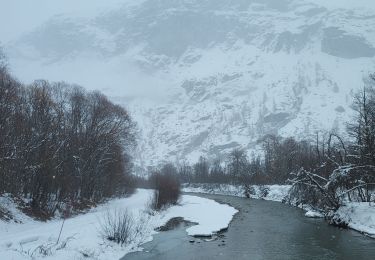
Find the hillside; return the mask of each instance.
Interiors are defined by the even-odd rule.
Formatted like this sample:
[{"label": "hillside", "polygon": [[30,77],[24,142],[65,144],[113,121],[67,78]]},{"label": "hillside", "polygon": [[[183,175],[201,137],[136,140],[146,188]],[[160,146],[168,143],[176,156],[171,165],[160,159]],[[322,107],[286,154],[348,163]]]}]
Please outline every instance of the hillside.
[{"label": "hillside", "polygon": [[115,101],[128,107],[138,123],[140,131],[140,143],[136,157],[141,166],[156,164],[161,160],[195,160],[202,154],[217,155],[239,146],[256,152],[258,139],[267,133],[277,133],[285,136],[310,137],[320,130],[342,130],[351,116],[350,108],[353,92],[365,85],[367,75],[375,70],[375,4],[371,1],[347,1],[341,6],[342,1],[282,0],[240,0],[235,1],[213,0],[151,1],[124,1],[88,15],[78,8],[75,13],[67,12],[55,13],[44,22],[3,43],[13,72],[21,79],[27,81],[37,78],[47,78],[51,80],[66,80],[103,91]]}]

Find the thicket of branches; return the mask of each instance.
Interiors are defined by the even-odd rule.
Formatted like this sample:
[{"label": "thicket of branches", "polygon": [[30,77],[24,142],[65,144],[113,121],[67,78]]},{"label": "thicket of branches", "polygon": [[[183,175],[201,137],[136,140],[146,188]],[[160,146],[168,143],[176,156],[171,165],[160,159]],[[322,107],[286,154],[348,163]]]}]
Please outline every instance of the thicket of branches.
[{"label": "thicket of branches", "polygon": [[371,75],[372,85],[367,86],[355,96],[353,106],[355,114],[352,122],[348,124],[347,131],[351,137],[351,141],[345,141],[335,134],[329,134],[327,139],[317,151],[318,159],[316,166],[311,169],[301,169],[294,173],[294,177],[290,181],[293,185],[291,192],[291,198],[298,203],[305,203],[317,208],[328,210],[335,210],[346,201],[353,201],[366,202],[375,201],[375,87],[375,75]]},{"label": "thicket of branches", "polygon": [[134,124],[126,110],[119,106],[112,103],[102,94],[98,92],[87,92],[83,88],[62,83],[51,83],[41,80],[35,82],[29,86],[25,86],[13,78],[3,64],[0,68],[0,193],[9,193],[29,200],[31,209],[50,215],[54,213],[60,206],[69,204],[74,207],[80,206],[85,202],[98,202],[105,198],[125,193],[131,192],[132,186],[130,175],[131,161],[129,150],[135,143],[133,134]]},{"label": "thicket of branches", "polygon": [[154,210],[159,210],[164,208],[168,206],[177,204],[181,195],[180,184],[176,167],[172,163],[167,163],[162,166],[159,170],[155,170],[152,174],[149,180],[151,188],[155,189],[154,195],[152,199],[150,207]]}]

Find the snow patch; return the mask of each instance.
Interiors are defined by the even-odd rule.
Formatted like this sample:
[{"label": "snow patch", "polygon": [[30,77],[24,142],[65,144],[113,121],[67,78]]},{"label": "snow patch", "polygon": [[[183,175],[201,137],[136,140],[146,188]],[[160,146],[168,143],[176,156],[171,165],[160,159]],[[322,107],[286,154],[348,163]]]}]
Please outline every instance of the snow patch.
[{"label": "snow patch", "polygon": [[166,222],[170,219],[175,217],[182,216],[185,220],[199,224],[190,227],[186,230],[189,235],[194,236],[209,236],[215,234],[223,229],[227,228],[234,215],[239,211],[234,208],[225,204],[221,204],[217,202],[212,200],[188,195],[182,197],[181,206],[176,206],[169,209],[166,214],[162,219]]}]

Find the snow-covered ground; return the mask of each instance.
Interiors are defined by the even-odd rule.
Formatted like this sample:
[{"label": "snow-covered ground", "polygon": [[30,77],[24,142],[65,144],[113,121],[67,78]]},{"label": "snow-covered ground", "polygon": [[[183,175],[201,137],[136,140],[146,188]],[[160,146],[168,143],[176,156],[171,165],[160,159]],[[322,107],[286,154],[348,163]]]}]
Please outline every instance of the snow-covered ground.
[{"label": "snow-covered ground", "polygon": [[371,237],[375,238],[375,203],[361,202],[352,202],[345,205],[346,206],[342,206],[335,212],[334,217],[339,219],[347,224],[349,228],[365,233]]},{"label": "snow-covered ground", "polygon": [[[15,205],[10,198],[0,198],[0,204],[14,215],[20,223],[0,221],[0,259],[84,259],[88,257],[96,259],[117,259],[132,251],[141,250],[141,245],[146,242],[152,240],[152,235],[156,233],[155,228],[163,225],[170,219],[176,217],[182,217],[186,220],[199,224],[187,228],[188,235],[210,235],[227,227],[237,210],[232,207],[207,199],[189,195],[183,195],[179,204],[159,213],[150,214],[147,205],[152,195],[152,191],[139,189],[135,194],[128,198],[115,199],[86,213],[66,220],[64,226],[59,243],[55,244],[63,221],[58,219],[46,222],[38,222],[26,216],[16,209]],[[105,239],[100,235],[101,223],[105,214],[109,211],[126,210],[132,215],[136,222],[134,228],[138,230],[138,235],[131,244],[122,247]]]},{"label": "snow-covered ground", "polygon": [[[333,218],[345,223],[350,228],[366,234],[375,238],[375,204],[373,203],[350,202],[341,207],[334,213]],[[234,196],[245,197],[243,186],[224,184],[186,184],[182,187],[184,192],[202,193],[209,194],[227,195]],[[287,196],[291,185],[266,185],[262,186],[254,185],[252,187],[253,194],[249,197],[257,199],[262,199],[274,201],[283,201]],[[305,216],[312,218],[323,218],[324,214],[313,209],[307,205],[299,205],[299,207],[306,211]],[[266,188],[267,192],[264,192]]]}]

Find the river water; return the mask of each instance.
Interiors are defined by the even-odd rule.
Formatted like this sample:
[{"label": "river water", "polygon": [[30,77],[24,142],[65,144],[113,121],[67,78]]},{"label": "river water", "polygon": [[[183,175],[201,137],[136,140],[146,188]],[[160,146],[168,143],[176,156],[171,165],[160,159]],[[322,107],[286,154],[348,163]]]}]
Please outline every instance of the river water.
[{"label": "river water", "polygon": [[317,259],[321,260],[328,259],[350,259],[359,260],[364,259],[375,260],[375,239],[369,238],[355,231],[337,228],[329,225],[322,219],[313,219],[305,217],[302,210],[277,202],[218,195],[203,195],[199,196],[216,200],[221,203],[228,203],[239,210],[231,222],[227,231],[222,233],[214,241],[207,241],[197,238],[193,238],[187,235],[184,224],[171,231],[161,232],[155,236],[153,241],[143,245],[145,251],[132,253],[125,256],[123,260],[155,259],[172,260],[195,259],[227,259],[231,260],[244,259],[275,259],[279,260],[286,259]]}]

